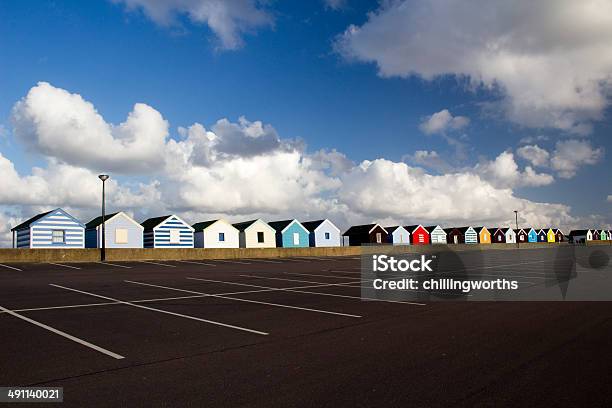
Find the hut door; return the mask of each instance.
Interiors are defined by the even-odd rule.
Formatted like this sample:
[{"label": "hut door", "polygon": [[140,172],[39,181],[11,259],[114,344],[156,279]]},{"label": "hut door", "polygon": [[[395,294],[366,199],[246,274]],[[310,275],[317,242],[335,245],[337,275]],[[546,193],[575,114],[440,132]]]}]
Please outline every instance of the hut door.
[{"label": "hut door", "polygon": [[299,233],[293,233],[293,244],[295,245],[299,245]]},{"label": "hut door", "polygon": [[376,242],[380,244],[381,242],[382,244],[382,235],[379,231],[379,233],[376,233]]},{"label": "hut door", "polygon": [[456,235],[454,235],[454,244],[458,244],[458,236]]}]

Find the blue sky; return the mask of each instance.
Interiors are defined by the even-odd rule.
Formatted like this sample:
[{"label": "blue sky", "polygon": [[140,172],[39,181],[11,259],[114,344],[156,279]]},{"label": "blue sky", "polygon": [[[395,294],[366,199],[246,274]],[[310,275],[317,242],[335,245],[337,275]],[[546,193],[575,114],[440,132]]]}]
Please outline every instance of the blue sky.
[{"label": "blue sky", "polygon": [[[511,198],[572,207],[557,222],[573,225],[595,222],[609,225],[612,219],[610,155],[609,85],[594,93],[593,99],[604,98],[593,107],[580,96],[559,108],[550,100],[538,100],[542,118],[554,117],[554,122],[529,115],[522,94],[530,94],[530,88],[488,65],[472,69],[457,59],[433,56],[441,43],[433,41],[428,50],[402,48],[416,33],[405,30],[401,19],[424,11],[412,2],[326,1],[238,1],[236,6],[239,46],[228,46],[217,29],[180,5],[206,6],[214,0],[166,1],[167,22],[153,16],[147,0],[118,1],[2,2],[0,7],[3,23],[0,27],[0,115],[5,137],[0,140],[0,153],[11,162],[21,178],[31,175],[34,165],[53,171],[50,161],[97,172],[101,168],[71,161],[71,156],[43,147],[44,130],[30,124],[15,128],[13,106],[41,81],[91,103],[107,124],[123,123],[136,103],[143,103],[160,113],[169,124],[169,139],[183,140],[178,128],[200,123],[209,131],[220,118],[236,124],[240,117],[270,125],[282,146],[299,137],[307,146],[299,161],[322,149],[326,152],[336,149],[357,167],[362,161],[380,159],[422,170],[426,175],[475,174],[494,189],[511,189]],[[371,218],[403,221],[435,218],[435,214],[397,208],[369,208],[362,195],[366,185],[356,185],[358,169],[344,168],[351,176],[324,175],[339,178],[343,188],[333,187],[311,194],[309,199],[339,199],[341,206],[319,208],[321,213],[333,212],[345,222]],[[158,211],[180,209],[197,218],[221,214],[229,216],[265,215],[272,217],[291,213],[290,206],[250,206],[251,199],[237,190],[241,202],[230,213],[203,200],[181,203],[167,202],[168,191],[160,191],[163,204]],[[574,140],[587,149],[585,157],[569,164],[574,170],[560,178],[567,160],[536,167],[517,152],[521,146],[536,145],[555,157],[556,142]],[[39,208],[62,205],[86,216],[96,213],[95,207],[72,202],[66,196],[16,203],[9,199],[0,202],[6,222],[20,218]],[[177,175],[119,170],[112,177],[130,189],[137,183],[159,182],[163,187],[177,182]],[[470,122],[456,129],[444,128],[427,135],[422,126],[436,113],[447,110],[452,117],[464,117]],[[512,153],[519,172],[501,181],[489,175],[495,159],[505,151]],[[240,30],[245,11],[256,10],[267,17],[267,22]],[[416,151],[435,151],[443,165],[433,166],[413,159]],[[576,82],[596,80],[611,67],[595,59],[592,77],[576,78]],[[526,165],[553,178],[522,182]],[[555,62],[554,44],[544,44],[536,56]],[[478,221],[455,213],[439,216],[449,222]],[[436,14],[442,0],[428,12],[436,24],[453,13]],[[538,210],[527,209],[536,221],[551,222],[556,219],[549,213],[537,219]],[[505,33],[484,30],[471,36],[498,38]],[[476,52],[479,42],[460,44],[464,52]],[[533,70],[547,82],[557,72]],[[521,37],[506,47],[514,57]],[[295,215],[314,216],[319,214],[296,208]],[[585,50],[567,48],[568,59]],[[291,197],[278,199],[273,193],[269,199],[290,203]],[[504,215],[490,214],[491,220],[505,221]],[[35,124],[41,112],[27,116]],[[582,124],[588,125],[589,131],[575,131]],[[575,36],[582,39],[581,27],[578,23]],[[173,197],[194,196],[180,191]],[[506,113],[507,105],[520,113]],[[536,37],[542,24],[535,22]],[[599,36],[611,35],[604,27]],[[498,19],[505,18],[500,6]],[[138,205],[130,210],[139,215]],[[359,30],[349,34],[351,25]],[[388,186],[401,189],[402,183]],[[346,211],[361,217],[346,216]]]}]

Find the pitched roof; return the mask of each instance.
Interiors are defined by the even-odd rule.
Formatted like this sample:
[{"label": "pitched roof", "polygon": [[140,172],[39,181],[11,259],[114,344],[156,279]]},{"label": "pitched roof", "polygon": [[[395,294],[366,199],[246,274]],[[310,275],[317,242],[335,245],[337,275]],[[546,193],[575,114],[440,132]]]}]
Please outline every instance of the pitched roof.
[{"label": "pitched roof", "polygon": [[412,225],[408,226],[404,226],[405,229],[411,233],[413,233],[415,229],[419,228],[417,227],[423,227],[420,225]]},{"label": "pitched roof", "polygon": [[240,231],[243,231],[249,227],[253,224],[259,220],[257,219],[253,220],[252,220],[239,223],[231,224]]},{"label": "pitched roof", "polygon": [[218,221],[220,221],[218,219],[216,220],[211,220],[197,223],[192,225],[192,229],[193,227],[195,231],[202,231]]},{"label": "pitched roof", "polygon": [[344,236],[349,235],[368,234],[370,230],[376,226],[378,224],[364,224],[366,225],[362,225],[352,226],[343,234]]},{"label": "pitched roof", "polygon": [[451,227],[447,228],[442,229],[448,234],[455,230],[460,231],[458,232],[463,232],[458,228],[454,227]]},{"label": "pitched roof", "polygon": [[314,232],[324,221],[325,223],[326,219],[320,219],[322,220],[309,221],[300,223],[309,231]]},{"label": "pitched roof", "polygon": [[285,220],[268,222],[268,226],[269,225],[278,232],[282,232],[285,228],[295,221],[294,219],[289,219],[291,220]]},{"label": "pitched roof", "polygon": [[434,231],[437,227],[440,227],[438,226],[435,225],[431,226],[425,226],[424,228],[430,233]]},{"label": "pitched roof", "polygon": [[384,227],[385,231],[386,229],[388,233],[392,233],[397,229],[401,227],[399,226],[391,226],[389,227]]},{"label": "pitched roof", "polygon": [[581,235],[585,235],[587,234],[589,230],[571,230],[569,234],[571,236]]},{"label": "pitched roof", "polygon": [[461,233],[465,234],[467,231],[467,230],[471,228],[475,230],[473,231],[476,231],[476,229],[472,227],[468,226],[466,227],[461,227],[457,228]]},{"label": "pitched roof", "polygon": [[[94,228],[102,224],[102,216],[100,216],[93,219],[86,224],[86,228],[89,229]],[[111,218],[118,214],[118,212],[110,214],[106,215],[105,216],[105,221],[107,221]]]},{"label": "pitched roof", "polygon": [[15,231],[18,230],[26,228],[24,227],[29,227],[29,225],[38,220],[42,218],[55,210],[50,211],[38,214],[25,221],[11,229],[11,231]]},{"label": "pitched roof", "polygon": [[151,230],[155,227],[160,224],[167,219],[173,215],[167,215],[165,216],[150,218],[141,223],[141,224],[144,228],[145,231]]}]

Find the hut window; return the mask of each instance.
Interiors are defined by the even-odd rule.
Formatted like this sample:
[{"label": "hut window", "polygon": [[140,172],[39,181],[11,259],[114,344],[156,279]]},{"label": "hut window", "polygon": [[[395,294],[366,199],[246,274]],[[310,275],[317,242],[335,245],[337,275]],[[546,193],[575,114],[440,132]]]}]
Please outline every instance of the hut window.
[{"label": "hut window", "polygon": [[119,228],[115,229],[115,243],[118,244],[127,244],[128,242],[128,230],[124,228]]},{"label": "hut window", "polygon": [[224,242],[225,240],[225,236],[224,232],[219,232],[219,240],[220,242]]},{"label": "hut window", "polygon": [[257,242],[259,243],[263,243],[264,241],[264,233],[262,232],[257,232]]},{"label": "hut window", "polygon": [[325,236],[324,234],[326,240],[329,240],[330,238],[330,234],[329,232],[325,232]]},{"label": "hut window", "polygon": [[293,244],[295,245],[299,245],[300,241],[299,237],[299,233],[293,233]]},{"label": "hut window", "polygon": [[177,244],[180,243],[180,230],[176,229],[171,229],[170,231],[170,235],[169,242],[173,244]]},{"label": "hut window", "polygon": [[52,233],[52,243],[55,244],[60,244],[65,243],[65,231],[63,230],[53,230]]},{"label": "hut window", "polygon": [[382,241],[382,234],[380,233],[376,233],[376,241],[377,243],[381,243]]}]

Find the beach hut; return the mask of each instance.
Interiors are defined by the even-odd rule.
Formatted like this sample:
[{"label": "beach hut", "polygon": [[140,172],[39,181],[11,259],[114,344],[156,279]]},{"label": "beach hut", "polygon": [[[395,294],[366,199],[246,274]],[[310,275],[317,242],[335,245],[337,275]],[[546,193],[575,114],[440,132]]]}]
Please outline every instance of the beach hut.
[{"label": "beach hut", "polygon": [[506,243],[506,236],[503,230],[503,228],[489,227],[488,230],[493,231],[492,233],[491,240],[492,238],[492,243]]},{"label": "beach hut", "polygon": [[150,218],[141,223],[144,229],[143,234],[143,238],[144,248],[194,248],[194,229],[177,215],[167,215],[165,216]]},{"label": "beach hut", "polygon": [[511,228],[503,228],[503,231],[505,235],[506,239],[506,243],[513,244],[517,242],[516,239],[516,235],[515,231]]},{"label": "beach hut", "polygon": [[358,246],[366,244],[380,244],[387,243],[389,239],[388,236],[388,232],[378,224],[368,224],[364,225],[351,226],[342,236],[348,237],[350,246]]},{"label": "beach hut", "polygon": [[428,231],[428,232],[430,236],[430,242],[433,244],[446,244],[447,242],[447,235],[445,231],[439,226],[435,225],[433,226],[428,226],[424,228]]},{"label": "beach hut", "polygon": [[[117,212],[105,216],[105,233],[105,248],[143,248],[143,226],[138,223],[124,212]],[[85,236],[86,248],[100,248],[102,245],[102,217],[100,216],[93,219],[86,224]]]},{"label": "beach hut", "polygon": [[546,230],[547,238],[547,242],[550,243],[555,243],[556,241],[556,237],[554,232],[552,228],[550,228]]},{"label": "beach hut", "polygon": [[546,242],[548,241],[547,232],[545,229],[539,229],[538,232],[538,238],[537,242],[541,243]]},{"label": "beach hut", "polygon": [[447,243],[452,244],[463,244],[464,242],[464,237],[463,233],[458,229],[460,228],[445,228],[444,230],[446,234],[447,242]]},{"label": "beach hut", "polygon": [[275,230],[276,244],[277,247],[293,248],[304,247],[309,247],[309,231],[296,219],[291,220],[286,220],[269,222],[268,225]]},{"label": "beach hut", "polygon": [[341,245],[340,229],[329,220],[327,219],[304,222],[302,224],[309,232],[309,245],[312,247],[337,247]]},{"label": "beach hut", "polygon": [[60,208],[39,214],[25,221],[10,230],[13,232],[13,247],[18,248],[85,248],[85,226],[75,218]]},{"label": "beach hut", "polygon": [[489,229],[485,227],[474,227],[473,229],[476,231],[478,239],[478,243],[483,244],[491,244],[492,240],[491,239],[491,233]]},{"label": "beach hut", "polygon": [[407,226],[403,227],[410,233],[410,242],[414,245],[426,245],[430,243],[430,237],[428,231],[421,225],[413,225],[411,226]]},{"label": "beach hut", "polygon": [[527,243],[528,241],[528,233],[523,229],[515,229],[516,238],[517,242],[522,243]]},{"label": "beach hut", "polygon": [[537,232],[534,228],[530,228],[527,232],[528,238],[528,242],[533,243],[537,242],[538,240],[538,236]]},{"label": "beach hut", "polygon": [[234,224],[232,225],[239,230],[239,246],[242,248],[272,248],[276,247],[276,241],[275,236],[276,232],[274,228],[273,228],[261,219],[257,219]]},{"label": "beach hut", "polygon": [[555,241],[558,242],[563,242],[565,241],[565,237],[561,230],[560,229],[556,229],[554,230],[555,236]]},{"label": "beach hut", "polygon": [[600,230],[593,230],[592,233],[592,240],[595,241],[601,240],[601,234]]},{"label": "beach hut", "polygon": [[474,228],[472,227],[460,227],[459,229],[463,235],[465,244],[477,244],[478,242],[478,234]]},{"label": "beach hut", "polygon": [[588,229],[583,229],[585,230],[571,230],[569,234],[569,238],[570,242],[575,243],[584,243],[590,241],[592,241],[593,237],[592,236],[592,230]]},{"label": "beach hut", "polygon": [[216,219],[197,223],[191,226],[194,230],[194,246],[197,248],[239,248],[239,231],[234,226],[224,219]]},{"label": "beach hut", "polygon": [[388,233],[388,242],[394,245],[410,245],[410,233],[402,226],[393,226],[391,227],[385,227],[385,229]]}]

